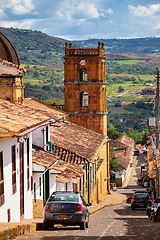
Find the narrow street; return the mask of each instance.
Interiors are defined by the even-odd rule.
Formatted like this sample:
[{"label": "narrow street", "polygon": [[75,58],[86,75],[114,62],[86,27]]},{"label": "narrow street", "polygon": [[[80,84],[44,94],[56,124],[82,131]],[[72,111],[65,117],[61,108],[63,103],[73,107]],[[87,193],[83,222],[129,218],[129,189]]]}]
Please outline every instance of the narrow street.
[{"label": "narrow street", "polygon": [[142,189],[141,186],[138,185],[138,178],[142,177],[141,176],[141,164],[145,163],[146,162],[144,158],[145,157],[147,156],[141,153],[140,154],[139,156],[133,156],[133,167],[132,165],[130,176],[128,180],[127,187],[128,188],[119,188],[117,191],[122,194],[124,194],[128,196],[132,196],[132,195],[135,190]]},{"label": "narrow street", "polygon": [[[150,240],[160,240],[160,223],[151,221],[146,215],[145,209],[138,209],[133,211],[130,206],[130,203],[126,203],[119,205],[105,208],[98,212],[90,216],[89,228],[84,230],[79,230],[79,227],[65,227],[58,225],[55,226],[55,229],[51,229],[48,231],[41,230],[25,236],[17,237],[15,239],[28,239],[36,240],[40,239],[49,240],[63,240],[61,239],[70,240],[110,240],[114,239],[123,240],[131,240],[135,239]],[[144,157],[142,153],[139,157],[134,157],[134,161],[131,174],[128,188],[122,189],[118,189],[118,192],[131,196],[134,190],[140,188],[137,184],[137,177],[139,177],[140,171],[140,164],[144,162]]]}]

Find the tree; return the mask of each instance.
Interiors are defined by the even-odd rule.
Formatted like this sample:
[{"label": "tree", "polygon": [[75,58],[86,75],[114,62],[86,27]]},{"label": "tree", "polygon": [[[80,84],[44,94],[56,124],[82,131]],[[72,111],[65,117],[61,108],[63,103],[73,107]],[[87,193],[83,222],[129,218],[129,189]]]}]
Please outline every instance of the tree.
[{"label": "tree", "polygon": [[117,107],[121,107],[121,102],[119,101],[117,102],[116,102],[114,106]]},{"label": "tree", "polygon": [[120,86],[118,88],[118,92],[124,92],[124,88]]},{"label": "tree", "polygon": [[108,137],[112,140],[117,139],[117,138],[122,136],[122,133],[115,131],[115,129],[113,128],[109,128],[107,131],[107,133]]},{"label": "tree", "polygon": [[109,147],[109,169],[110,175],[114,175],[113,174],[112,172],[116,172],[121,170],[122,166],[121,164],[117,162],[116,157],[114,153],[114,152],[113,148]]}]

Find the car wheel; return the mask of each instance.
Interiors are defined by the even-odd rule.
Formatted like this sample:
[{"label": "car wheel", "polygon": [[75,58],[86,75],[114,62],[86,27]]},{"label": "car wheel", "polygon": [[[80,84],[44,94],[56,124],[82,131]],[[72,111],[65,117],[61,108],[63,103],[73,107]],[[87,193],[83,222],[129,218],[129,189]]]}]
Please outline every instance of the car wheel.
[{"label": "car wheel", "polygon": [[80,230],[85,230],[85,222],[81,222],[80,225]]},{"label": "car wheel", "polygon": [[86,226],[84,227],[88,228],[89,227],[89,223],[87,222],[86,221]]},{"label": "car wheel", "polygon": [[49,224],[46,222],[44,222],[43,225],[44,230],[48,230],[49,228]]}]

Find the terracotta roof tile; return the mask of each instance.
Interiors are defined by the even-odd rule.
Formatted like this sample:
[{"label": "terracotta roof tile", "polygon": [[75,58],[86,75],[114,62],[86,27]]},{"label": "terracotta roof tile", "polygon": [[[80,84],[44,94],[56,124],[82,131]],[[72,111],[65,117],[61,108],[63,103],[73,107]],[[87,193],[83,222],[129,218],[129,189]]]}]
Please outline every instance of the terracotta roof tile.
[{"label": "terracotta roof tile", "polygon": [[32,108],[38,112],[42,112],[41,113],[46,115],[47,116],[56,120],[62,119],[66,114],[66,113],[62,111],[57,109],[57,108],[52,107],[47,104],[44,103],[36,99],[32,98],[25,98],[23,104],[25,106]]},{"label": "terracotta roof tile", "polygon": [[67,122],[66,123],[60,122],[61,123],[56,123],[51,125],[50,130],[50,137],[53,144],[57,146],[70,151],[88,160],[93,160],[93,158],[103,143],[107,138],[107,137],[101,134],[95,132],[91,130],[89,130],[78,125],[73,123]]},{"label": "terracotta roof tile", "polygon": [[115,150],[120,150],[121,148],[121,150],[126,148],[126,145],[122,143],[117,139],[113,140],[110,141],[110,146]]},{"label": "terracotta roof tile", "polygon": [[156,165],[157,163],[157,168],[160,168],[160,154],[156,155],[154,155],[154,149],[153,151],[152,146],[149,146],[148,149],[147,153],[148,165],[149,169],[148,170],[148,176],[153,179],[156,178]]},{"label": "terracotta roof tile", "polygon": [[128,165],[130,161],[127,157],[124,156],[123,153],[115,153],[116,159],[117,157],[117,162],[121,164],[123,169],[127,169]]},{"label": "terracotta roof tile", "polygon": [[116,139],[117,140],[122,143],[126,145],[126,146],[133,147],[135,142],[134,141],[132,138],[126,137],[124,134],[123,136]]},{"label": "terracotta roof tile", "polygon": [[114,150],[115,154],[117,158],[117,162],[121,164],[123,169],[127,169],[129,163],[131,159],[132,153],[132,149],[134,146],[134,140],[128,137],[126,137],[125,135],[121,137],[111,141],[110,144],[110,145]]},{"label": "terracotta roof tile", "polygon": [[33,163],[37,164],[46,168],[50,168],[62,172],[59,174],[57,174],[57,177],[68,181],[68,180],[73,179],[77,180],[78,179],[84,174],[84,170],[82,170],[79,166],[75,164],[67,163],[59,159],[59,157],[52,153],[45,151],[37,149],[33,149],[32,154],[32,159]]},{"label": "terracotta roof tile", "polygon": [[0,75],[15,75],[13,76],[18,75],[20,75],[20,73],[24,73],[23,74],[27,71],[21,67],[19,66],[21,65],[16,65],[10,62],[3,60],[0,58]]},{"label": "terracotta roof tile", "polygon": [[38,112],[35,110],[26,106],[16,103],[12,103],[6,100],[0,99],[0,128],[15,135],[28,129],[29,129],[34,126],[38,126],[40,124],[44,122],[47,122],[50,118],[39,112]]}]

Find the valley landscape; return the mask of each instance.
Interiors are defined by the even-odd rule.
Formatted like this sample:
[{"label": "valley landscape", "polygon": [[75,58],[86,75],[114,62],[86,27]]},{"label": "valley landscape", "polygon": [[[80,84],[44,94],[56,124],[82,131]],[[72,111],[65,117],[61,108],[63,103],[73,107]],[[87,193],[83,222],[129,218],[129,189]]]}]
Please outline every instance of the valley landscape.
[{"label": "valley landscape", "polygon": [[[72,41],[73,45],[73,48],[80,47],[97,47],[98,41],[104,42],[106,58],[107,105],[108,115],[108,129],[114,129],[120,133],[126,132],[131,136],[136,133],[138,140],[138,133],[147,131],[147,124],[146,120],[153,114],[155,98],[155,95],[142,94],[142,90],[149,89],[156,89],[156,68],[160,66],[160,38],[152,38],[124,39],[91,39],[79,41]],[[41,98],[42,101],[49,103],[64,104],[64,101],[63,68],[65,45],[66,39],[63,39],[49,36],[41,32],[37,31],[23,30],[11,28],[0,28],[1,32],[6,35],[9,40],[13,43],[20,58],[21,66],[26,69],[26,73],[23,79],[25,86],[25,97],[30,97]]]}]

